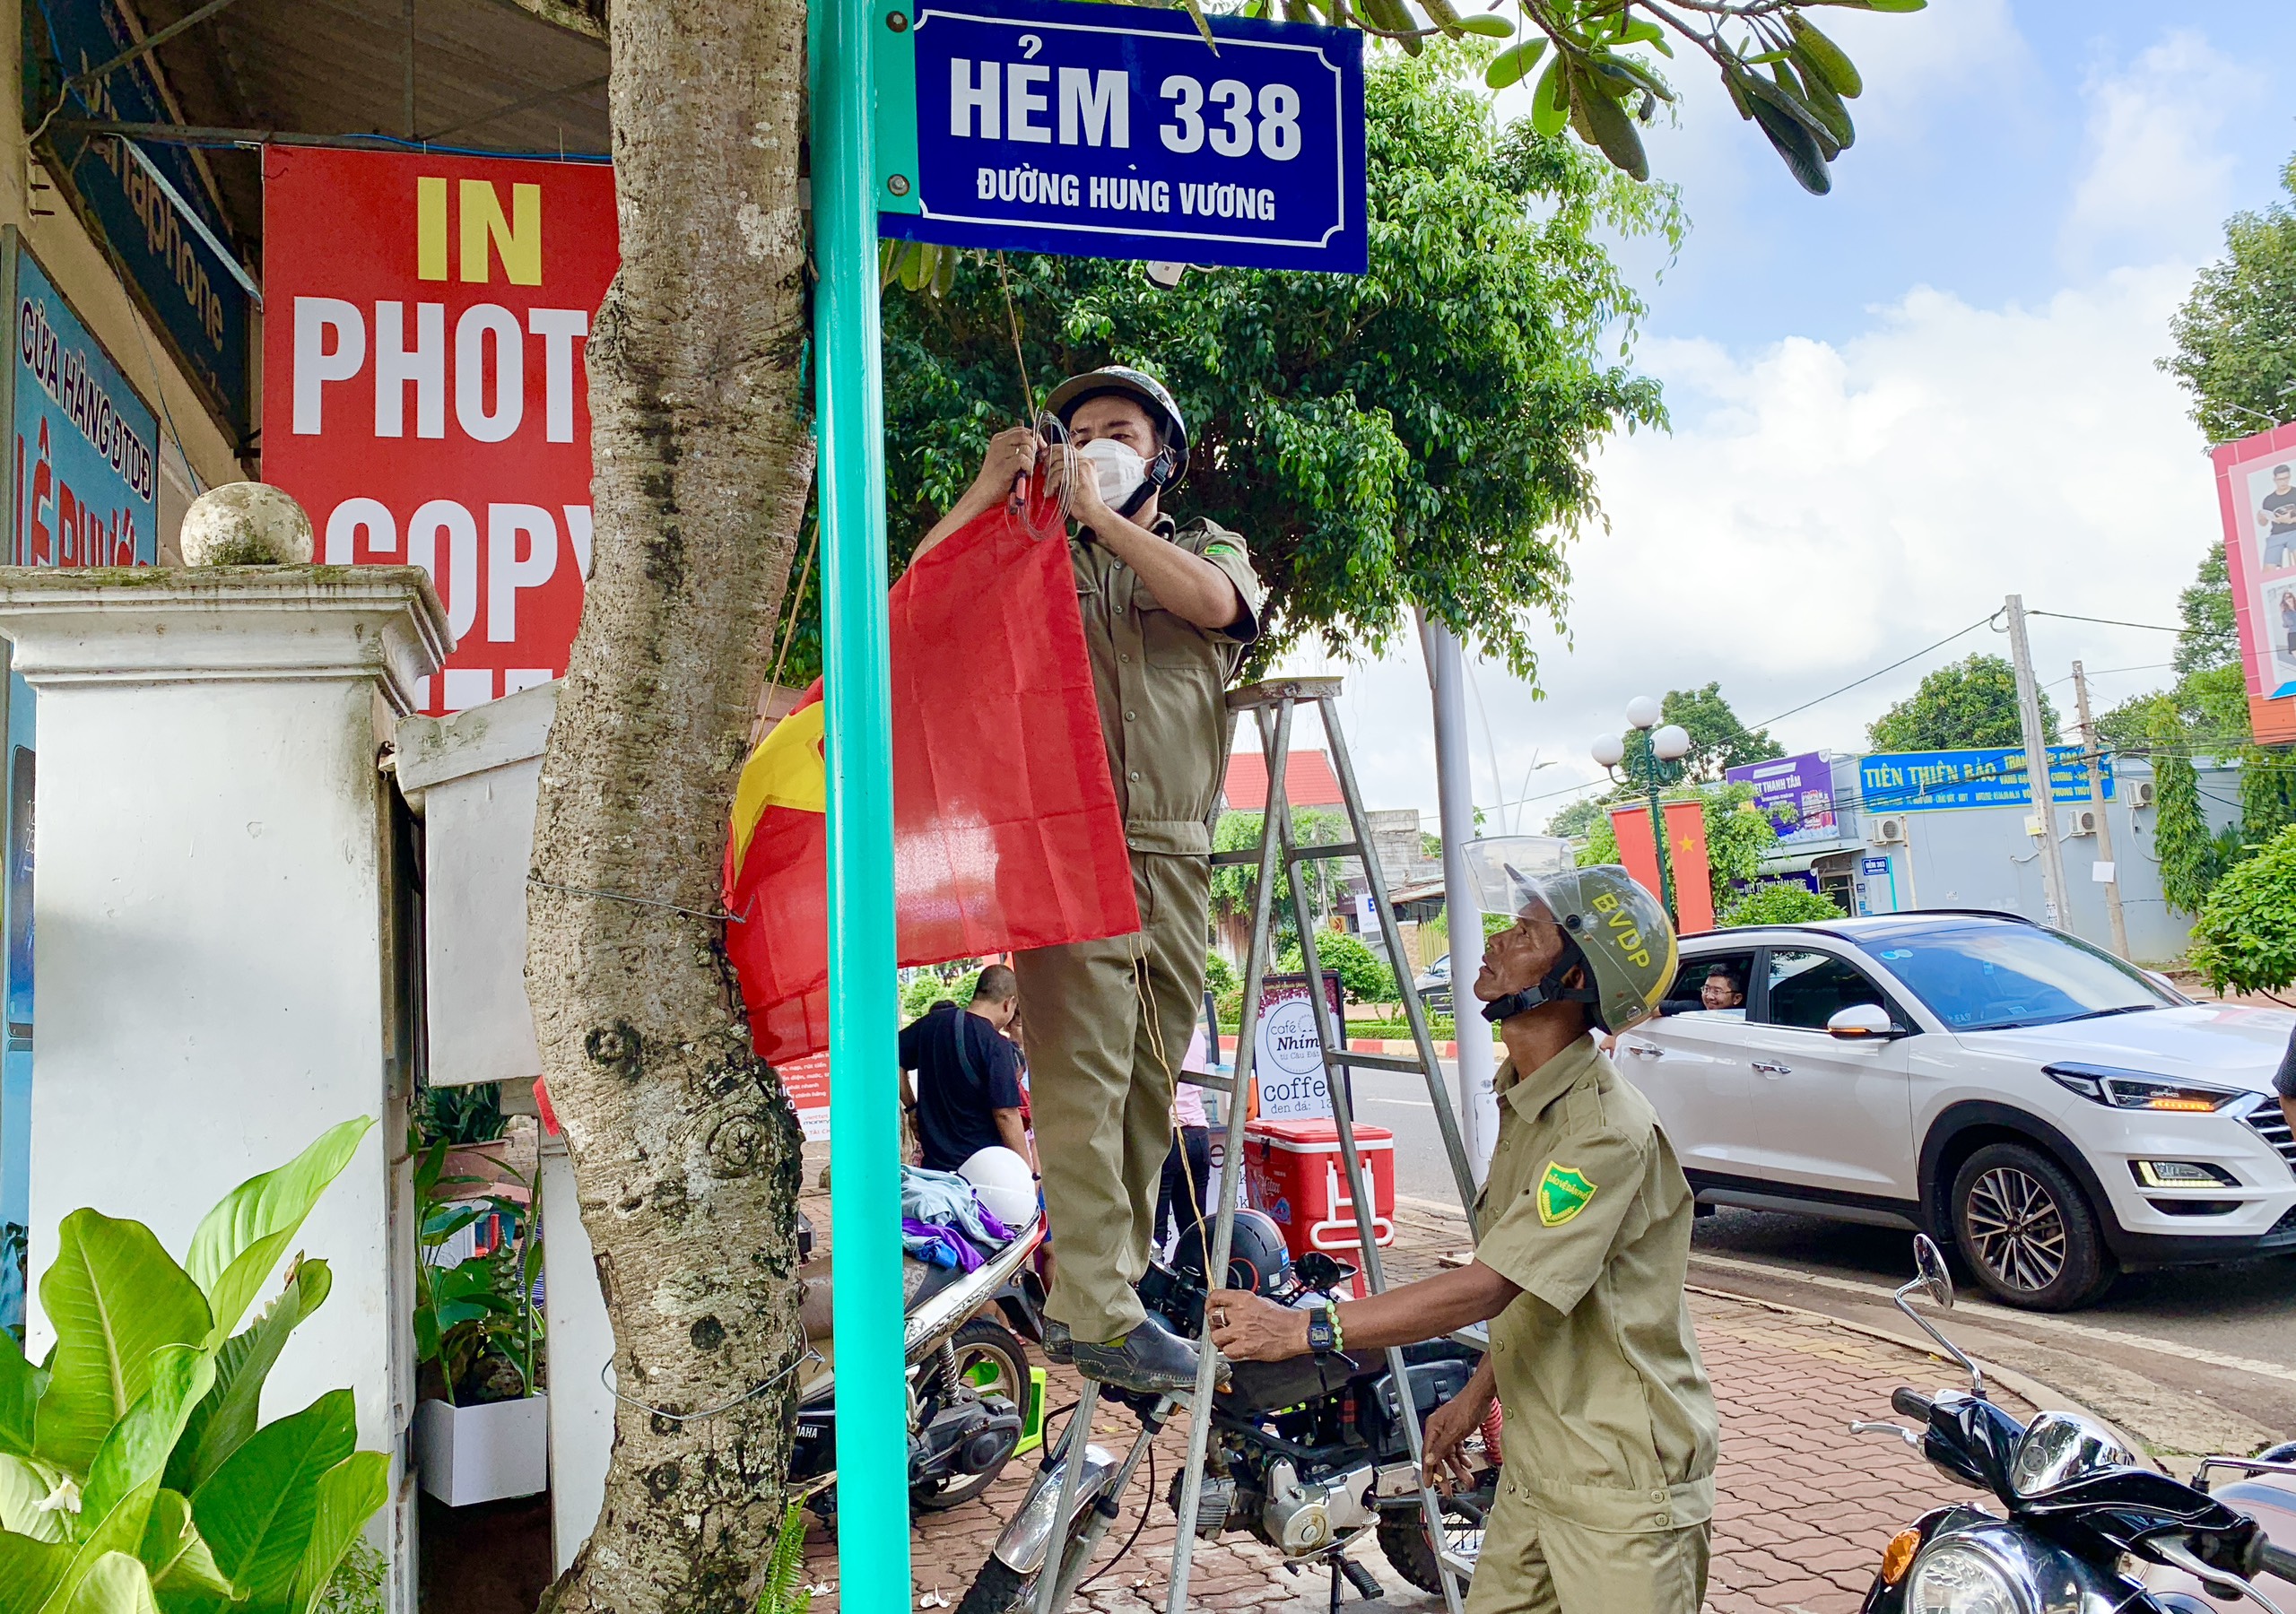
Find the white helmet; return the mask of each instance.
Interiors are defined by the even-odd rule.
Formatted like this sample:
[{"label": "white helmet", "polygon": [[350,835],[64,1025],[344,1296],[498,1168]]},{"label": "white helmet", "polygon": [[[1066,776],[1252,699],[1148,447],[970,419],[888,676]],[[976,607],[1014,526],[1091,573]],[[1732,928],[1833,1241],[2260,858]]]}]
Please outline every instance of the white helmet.
[{"label": "white helmet", "polygon": [[1038,1197],[1033,1174],[1025,1159],[1009,1148],[994,1144],[974,1152],[959,1168],[960,1174],[972,1184],[979,1203],[1008,1228],[1017,1231],[1031,1226],[1037,1215]]}]

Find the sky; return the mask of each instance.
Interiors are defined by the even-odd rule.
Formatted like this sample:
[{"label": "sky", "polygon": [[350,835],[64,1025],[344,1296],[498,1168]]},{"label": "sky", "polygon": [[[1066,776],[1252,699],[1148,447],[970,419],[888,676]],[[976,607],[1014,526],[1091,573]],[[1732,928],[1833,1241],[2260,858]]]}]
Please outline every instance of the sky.
[{"label": "sky", "polygon": [[[1491,832],[1538,829],[1571,788],[1598,777],[1587,748],[1635,695],[1717,681],[1744,719],[1760,725],[1987,618],[2013,592],[2032,610],[2173,626],[2176,599],[2220,529],[2211,472],[2179,387],[2155,368],[2197,268],[2222,255],[2224,218],[2280,198],[2279,172],[2296,148],[2296,7],[2283,0],[2222,0],[2207,6],[2131,0],[1935,0],[1919,14],[1814,13],[1862,71],[1857,143],[1836,163],[1831,195],[1806,195],[1709,74],[1678,56],[1679,110],[1649,141],[1654,178],[1678,186],[1692,230],[1677,258],[1628,245],[1650,308],[1633,361],[1664,384],[1673,429],[1613,439],[1595,462],[1604,518],[1573,546],[1568,638],[1544,630],[1537,690],[1490,663],[1470,668],[1474,794]],[[1369,804],[1436,811],[1427,681],[1415,643],[1378,663],[1342,665],[1303,652],[1286,669],[1344,672],[1343,719]],[[2100,708],[2167,681],[2170,634],[2041,617],[2031,629],[2038,672],[2069,725],[2072,660],[2083,660]],[[1788,751],[1863,749],[1865,725],[1935,665],[1978,649],[2006,655],[2006,638],[1982,625],[1931,655],[1770,725]]]}]

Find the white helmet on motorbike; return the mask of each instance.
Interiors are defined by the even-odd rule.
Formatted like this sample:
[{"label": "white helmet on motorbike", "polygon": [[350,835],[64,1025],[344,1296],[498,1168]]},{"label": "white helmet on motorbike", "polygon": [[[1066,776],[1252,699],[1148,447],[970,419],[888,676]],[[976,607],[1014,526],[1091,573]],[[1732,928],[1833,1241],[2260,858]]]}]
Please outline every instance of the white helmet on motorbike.
[{"label": "white helmet on motorbike", "polygon": [[959,1167],[960,1174],[972,1184],[978,1201],[999,1221],[1016,1231],[1031,1225],[1037,1214],[1038,1198],[1034,1176],[1025,1158],[1007,1147],[994,1144],[976,1151]]}]

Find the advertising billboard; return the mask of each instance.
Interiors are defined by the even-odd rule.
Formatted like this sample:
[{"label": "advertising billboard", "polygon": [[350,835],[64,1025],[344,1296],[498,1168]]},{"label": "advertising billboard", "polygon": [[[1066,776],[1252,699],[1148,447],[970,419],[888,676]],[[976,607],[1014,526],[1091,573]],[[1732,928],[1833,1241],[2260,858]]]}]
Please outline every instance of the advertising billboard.
[{"label": "advertising billboard", "polygon": [[1838,832],[1833,794],[1831,765],[1819,753],[1805,753],[1726,768],[1725,780],[1752,785],[1755,807],[1769,816],[1783,844],[1836,839]]},{"label": "advertising billboard", "polygon": [[[1307,975],[1270,973],[1263,976],[1259,1014],[1255,1040],[1254,1077],[1257,1090],[1257,1115],[1265,1118],[1327,1118],[1332,1113],[1328,1075]],[[1326,1003],[1336,1023],[1344,1024],[1338,976],[1326,970],[1322,979]]]},{"label": "advertising billboard", "polygon": [[422,681],[421,708],[432,716],[464,709],[563,674],[579,617],[591,545],[591,460],[585,340],[619,258],[612,171],[603,164],[274,147],[265,150],[265,477],[305,504],[327,564],[420,564],[432,574],[457,645],[440,676]]},{"label": "advertising billboard", "polygon": [[[1862,806],[1868,813],[2028,805],[2031,801],[2026,754],[2022,748],[1979,748],[1918,752],[1875,754],[1859,760]],[[2051,798],[2057,802],[2089,800],[2090,780],[2083,748],[2076,745],[2049,746]],[[2109,801],[2117,794],[2111,759],[2107,754],[2100,769],[2102,795]]]},{"label": "advertising billboard", "polygon": [[2255,739],[2262,743],[2296,741],[2296,423],[2213,448],[2228,561]]},{"label": "advertising billboard", "polygon": [[8,375],[13,499],[8,560],[17,565],[80,568],[151,564],[157,560],[157,474],[160,441],[156,419],[12,229],[4,233],[5,278],[14,339]]}]

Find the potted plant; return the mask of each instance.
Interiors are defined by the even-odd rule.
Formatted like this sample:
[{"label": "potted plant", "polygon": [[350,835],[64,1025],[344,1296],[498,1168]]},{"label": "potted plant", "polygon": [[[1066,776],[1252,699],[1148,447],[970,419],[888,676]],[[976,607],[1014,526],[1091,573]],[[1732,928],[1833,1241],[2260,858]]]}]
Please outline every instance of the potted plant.
[{"label": "potted plant", "polygon": [[[414,1329],[422,1386],[414,1422],[415,1452],[422,1488],[454,1507],[538,1493],[548,1484],[547,1400],[539,1389],[544,1323],[533,1296],[541,1264],[541,1243],[533,1211],[533,1184],[499,1158],[477,1173],[454,1171],[472,1141],[441,1135],[418,1146],[413,1180],[422,1219],[418,1238]],[[475,1254],[450,1261],[448,1250],[466,1231],[483,1227],[489,1233]]]}]

